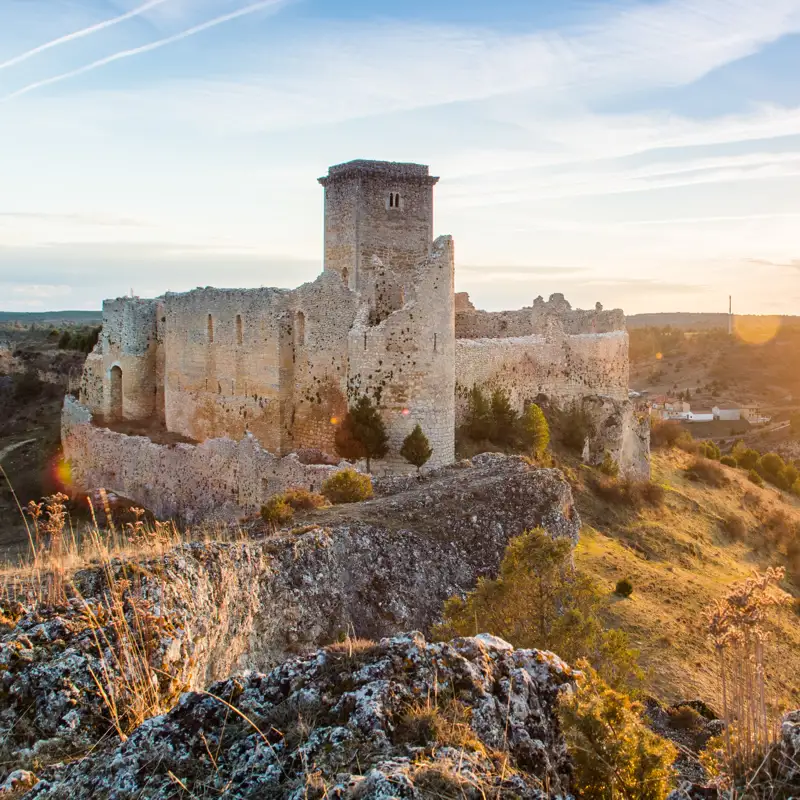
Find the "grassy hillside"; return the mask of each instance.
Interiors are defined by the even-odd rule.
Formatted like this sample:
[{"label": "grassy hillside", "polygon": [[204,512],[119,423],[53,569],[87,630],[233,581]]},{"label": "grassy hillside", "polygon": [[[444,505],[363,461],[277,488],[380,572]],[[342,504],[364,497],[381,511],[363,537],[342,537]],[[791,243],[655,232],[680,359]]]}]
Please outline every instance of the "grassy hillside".
[{"label": "grassy hillside", "polygon": [[[785,556],[766,542],[777,512],[785,525],[800,525],[800,510],[796,501],[772,488],[758,489],[739,470],[723,467],[730,483],[717,489],[689,480],[684,470],[693,457],[679,451],[656,451],[653,456],[653,480],[667,488],[665,506],[636,510],[614,506],[596,496],[590,487],[589,470],[579,470],[575,488],[576,500],[585,525],[576,554],[577,565],[597,578],[611,593],[620,578],[629,577],[635,587],[632,597],[615,599],[606,622],[627,631],[642,653],[642,661],[649,674],[648,690],[671,701],[698,697],[718,707],[719,689],[714,658],[703,628],[703,612],[735,582],[747,577],[752,570],[785,563]],[[786,581],[787,605],[775,612],[775,623],[767,647],[768,679],[773,706],[785,709],[800,706],[800,685],[796,679],[800,665],[800,618],[790,600],[797,587]],[[736,538],[725,530],[725,520],[732,516],[742,519],[746,529]]]}]

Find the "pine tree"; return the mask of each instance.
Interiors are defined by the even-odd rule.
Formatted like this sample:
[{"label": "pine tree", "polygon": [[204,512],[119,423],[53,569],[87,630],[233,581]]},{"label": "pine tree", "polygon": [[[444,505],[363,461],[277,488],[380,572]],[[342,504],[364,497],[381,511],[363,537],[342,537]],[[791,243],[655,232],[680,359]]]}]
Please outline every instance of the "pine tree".
[{"label": "pine tree", "polygon": [[510,444],[514,441],[518,416],[517,412],[512,408],[508,394],[498,387],[493,393],[491,403],[492,429],[491,440],[496,444],[501,445]]},{"label": "pine tree", "polygon": [[378,410],[366,394],[360,398],[355,405],[348,412],[342,424],[337,431],[335,437],[335,446],[338,454],[349,460],[366,459],[367,472],[371,470],[371,459],[376,458],[382,458],[388,451],[388,438],[383,421]]},{"label": "pine tree", "polygon": [[418,423],[411,433],[406,437],[400,450],[400,454],[404,459],[417,468],[418,475],[421,468],[430,458],[433,452],[429,441]]},{"label": "pine tree", "polygon": [[490,437],[492,430],[492,420],[490,404],[479,387],[475,385],[469,394],[469,407],[466,425],[467,433],[472,440],[477,441],[484,441]]},{"label": "pine tree", "polygon": [[550,439],[549,425],[541,408],[536,403],[531,403],[526,409],[521,421],[524,439],[531,449],[534,455],[541,456],[548,447]]}]

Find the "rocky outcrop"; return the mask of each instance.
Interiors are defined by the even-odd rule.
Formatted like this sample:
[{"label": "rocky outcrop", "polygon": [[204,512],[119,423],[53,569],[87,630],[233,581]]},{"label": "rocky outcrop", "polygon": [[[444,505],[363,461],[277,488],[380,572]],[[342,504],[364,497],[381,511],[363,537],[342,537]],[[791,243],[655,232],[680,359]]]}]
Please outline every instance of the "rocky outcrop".
[{"label": "rocky outcrop", "polygon": [[126,800],[180,796],[243,798],[358,798],[513,797],[534,800],[568,794],[571,768],[555,711],[560,693],[573,687],[573,672],[556,655],[534,650],[517,650],[490,635],[456,640],[450,643],[429,643],[417,632],[379,642],[348,642],[283,664],[268,675],[253,673],[212,685],[207,692],[186,694],[170,713],[147,721],[111,753],[97,753],[77,763],[57,769],[25,797],[76,800],[87,797]]},{"label": "rocky outcrop", "polygon": [[88,749],[109,732],[109,715],[98,688],[97,675],[124,707],[128,690],[116,662],[117,629],[105,610],[109,582],[128,587],[125,613],[131,627],[147,619],[146,653],[159,678],[156,693],[165,704],[185,688],[203,687],[240,669],[270,669],[288,656],[334,641],[346,633],[374,639],[411,629],[427,630],[439,617],[444,599],[472,588],[480,576],[495,575],[509,538],[541,524],[553,535],[577,539],[580,523],[568,484],[557,470],[536,470],[523,459],[488,455],[475,458],[469,468],[445,470],[436,478],[406,487],[396,486],[387,497],[319,512],[306,525],[282,533],[234,541],[185,544],[155,558],[85,569],[73,575],[76,596],[62,608],[30,611],[24,608],[6,609],[7,631],[0,640],[0,756],[10,769]]}]

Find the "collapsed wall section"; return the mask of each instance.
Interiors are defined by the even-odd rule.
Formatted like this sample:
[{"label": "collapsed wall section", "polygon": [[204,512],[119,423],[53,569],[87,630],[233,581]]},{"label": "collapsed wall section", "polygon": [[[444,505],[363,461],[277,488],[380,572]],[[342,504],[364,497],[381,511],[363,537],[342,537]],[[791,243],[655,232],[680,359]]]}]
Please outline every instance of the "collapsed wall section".
[{"label": "collapsed wall section", "polygon": [[459,293],[455,321],[456,339],[504,338],[545,335],[554,327],[569,335],[589,333],[606,333],[625,330],[624,313],[619,309],[605,310],[599,302],[593,310],[573,309],[562,294],[553,294],[547,302],[540,297],[536,298],[532,306],[510,311],[490,312],[475,309],[466,293]]},{"label": "collapsed wall section", "polygon": [[618,400],[628,400],[628,336],[624,330],[613,333],[549,337],[540,336],[488,339],[457,339],[455,343],[456,385],[456,425],[462,424],[468,407],[469,391],[477,386],[489,395],[497,388],[505,391],[518,412],[541,395],[562,403],[589,395],[605,395]]},{"label": "collapsed wall section", "polygon": [[161,301],[126,297],[105,301],[103,305],[103,326],[98,343],[87,359],[81,386],[81,395],[84,403],[97,415],[109,420],[135,420],[148,419],[163,413],[160,390],[161,378],[159,366],[163,357],[160,325]]},{"label": "collapsed wall section", "polygon": [[349,365],[348,398],[351,405],[363,394],[377,402],[387,428],[390,450],[385,460],[375,465],[378,471],[400,472],[414,469],[399,455],[403,441],[416,424],[420,425],[434,450],[428,467],[447,465],[454,460],[454,436],[455,346],[453,318],[454,251],[451,237],[441,237],[434,243],[432,256],[418,266],[413,292],[402,307],[392,312],[377,325],[371,324],[371,308],[364,304],[349,335]]},{"label": "collapsed wall section", "polygon": [[302,463],[295,454],[281,458],[265,450],[251,434],[238,441],[226,438],[210,439],[198,445],[183,444],[160,445],[143,436],[128,436],[93,424],[91,411],[67,395],[62,412],[62,442],[65,458],[71,466],[72,488],[77,491],[89,491],[101,487],[139,503],[160,517],[183,515],[190,523],[209,518],[234,521],[244,514],[255,513],[269,497],[290,487],[299,486],[318,492],[325,478],[350,465],[332,466]]}]

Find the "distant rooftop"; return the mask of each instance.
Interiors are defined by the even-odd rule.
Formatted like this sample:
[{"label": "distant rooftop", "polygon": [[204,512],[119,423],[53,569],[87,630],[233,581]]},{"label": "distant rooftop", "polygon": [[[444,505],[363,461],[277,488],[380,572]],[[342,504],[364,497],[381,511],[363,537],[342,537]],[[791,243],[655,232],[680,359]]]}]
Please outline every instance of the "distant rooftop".
[{"label": "distant rooftop", "polygon": [[434,185],[440,179],[429,175],[429,166],[407,162],[395,162],[358,159],[329,167],[328,175],[318,179],[323,186],[331,179],[347,178],[362,174],[379,175],[399,179],[422,179]]}]

